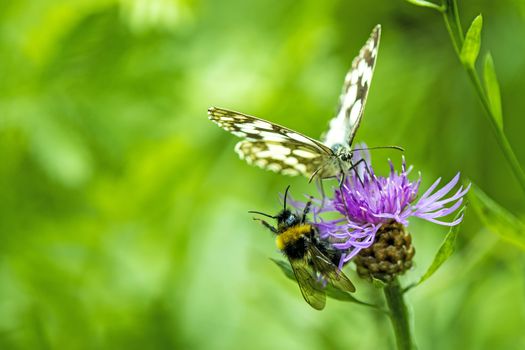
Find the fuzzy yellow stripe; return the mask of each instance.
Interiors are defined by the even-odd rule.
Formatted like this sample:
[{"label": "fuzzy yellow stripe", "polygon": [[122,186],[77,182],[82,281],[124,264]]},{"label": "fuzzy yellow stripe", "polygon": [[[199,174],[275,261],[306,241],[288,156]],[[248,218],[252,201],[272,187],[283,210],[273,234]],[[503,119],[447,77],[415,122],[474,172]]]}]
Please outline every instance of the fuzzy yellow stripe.
[{"label": "fuzzy yellow stripe", "polygon": [[288,229],[280,234],[276,238],[276,245],[279,250],[283,250],[287,246],[294,243],[296,241],[301,237],[311,231],[311,225],[305,224],[289,227]]}]

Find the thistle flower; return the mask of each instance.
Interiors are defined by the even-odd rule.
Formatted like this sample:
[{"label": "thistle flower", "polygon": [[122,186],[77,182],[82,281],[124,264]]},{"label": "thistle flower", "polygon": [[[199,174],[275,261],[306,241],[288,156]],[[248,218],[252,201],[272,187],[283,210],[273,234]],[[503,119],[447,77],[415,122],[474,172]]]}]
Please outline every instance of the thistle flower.
[{"label": "thistle flower", "polygon": [[[356,262],[358,274],[364,277],[372,277],[388,281],[410,268],[415,251],[411,244],[410,234],[406,230],[410,218],[417,217],[439,225],[452,226],[459,224],[463,216],[449,223],[440,219],[456,211],[463,204],[463,197],[469,189],[470,185],[465,188],[461,185],[453,195],[447,196],[459,181],[459,173],[449,182],[440,189],[436,190],[442,178],[437,179],[424,194],[417,198],[421,180],[421,173],[414,183],[408,178],[413,166],[408,167],[403,156],[401,171],[397,172],[390,161],[390,174],[385,177],[376,175],[371,167],[370,154],[366,151],[356,151],[354,155],[354,164],[361,160],[360,166],[346,174],[342,186],[335,189],[333,197],[315,201],[314,220],[320,231],[321,238],[334,242],[334,247],[344,251],[339,264],[340,268],[352,259]],[[343,215],[343,219],[323,220],[321,216],[329,212],[335,212]]]}]

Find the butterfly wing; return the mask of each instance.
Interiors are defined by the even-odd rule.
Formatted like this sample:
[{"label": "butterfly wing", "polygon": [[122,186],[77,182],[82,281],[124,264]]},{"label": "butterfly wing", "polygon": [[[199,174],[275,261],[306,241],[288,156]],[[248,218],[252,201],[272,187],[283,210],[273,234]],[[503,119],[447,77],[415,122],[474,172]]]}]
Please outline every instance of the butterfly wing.
[{"label": "butterfly wing", "polygon": [[222,128],[245,140],[237,143],[235,149],[239,156],[250,164],[286,175],[296,175],[301,174],[308,177],[325,163],[333,154],[332,150],[320,142],[302,134],[274,123],[241,113],[220,108],[213,107],[208,110],[209,118]]},{"label": "butterfly wing", "polygon": [[356,132],[361,120],[376,61],[377,56],[381,30],[381,26],[377,25],[373,30],[369,38],[365,44],[361,49],[358,56],[354,58],[350,71],[346,75],[340,99],[340,103],[337,114],[330,122],[328,130],[323,138],[324,144],[330,147],[338,144],[351,146]]},{"label": "butterfly wing", "polygon": [[314,275],[306,260],[300,259],[289,259],[290,263],[303,297],[307,303],[311,305],[314,309],[321,310],[325,307],[326,301],[326,295],[322,283]]}]

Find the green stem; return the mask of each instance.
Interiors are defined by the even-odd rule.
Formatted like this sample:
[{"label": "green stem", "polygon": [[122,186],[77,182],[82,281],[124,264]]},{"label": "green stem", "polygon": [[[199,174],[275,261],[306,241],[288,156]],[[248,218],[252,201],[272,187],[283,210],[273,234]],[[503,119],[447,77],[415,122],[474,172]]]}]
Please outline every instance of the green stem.
[{"label": "green stem", "polygon": [[463,44],[464,37],[459,17],[458,9],[456,0],[443,0],[442,6],[444,10],[442,12],[446,27],[448,32],[450,36],[455,50],[458,57],[460,56],[461,48]]},{"label": "green stem", "polygon": [[[525,174],[504,132],[501,127],[497,125],[496,118],[490,107],[490,104],[483,88],[477,72],[474,67],[464,64],[464,66],[472,83],[485,110],[489,124],[499,146],[511,168],[523,191],[525,192]],[[442,5],[444,9],[442,12],[445,24],[456,53],[461,62],[461,47],[463,46],[464,36],[460,21],[457,4],[457,0],[443,0]]]},{"label": "green stem", "polygon": [[384,286],[384,293],[390,313],[390,318],[394,331],[398,350],[410,350],[415,349],[415,345],[412,340],[408,311],[404,299],[402,289],[397,279]]},{"label": "green stem", "polygon": [[479,98],[486,112],[486,116],[493,132],[496,138],[496,140],[520,185],[525,193],[525,174],[503,130],[496,123],[497,118],[494,115],[490,107],[489,101],[485,94],[481,84],[480,79],[476,71],[473,67],[465,67],[470,79],[476,90]]}]

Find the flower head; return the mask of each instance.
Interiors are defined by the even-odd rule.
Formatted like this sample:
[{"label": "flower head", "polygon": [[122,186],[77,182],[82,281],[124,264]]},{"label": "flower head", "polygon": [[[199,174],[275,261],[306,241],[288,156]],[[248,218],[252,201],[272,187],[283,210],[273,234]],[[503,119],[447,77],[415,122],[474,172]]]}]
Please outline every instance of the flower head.
[{"label": "flower head", "polygon": [[[392,263],[397,264],[396,257],[400,254],[411,261],[414,252],[410,244],[410,238],[404,230],[411,217],[417,217],[440,225],[453,226],[461,222],[462,216],[450,223],[439,219],[454,212],[462,205],[463,197],[469,189],[470,185],[465,188],[461,185],[452,195],[448,195],[459,181],[459,173],[449,182],[437,191],[441,179],[437,179],[424,194],[418,198],[421,176],[415,181],[409,180],[408,176],[412,170],[411,166],[407,168],[404,157],[402,161],[401,171],[397,172],[390,161],[390,174],[386,177],[376,175],[371,165],[369,153],[365,151],[355,151],[353,160],[354,164],[360,162],[358,166],[346,174],[342,186],[335,188],[333,197],[315,201],[314,220],[320,231],[321,237],[333,241],[335,247],[345,251],[341,259],[340,267],[362,252],[366,255],[372,252],[369,248],[384,234],[398,232],[401,236],[392,236],[389,240],[404,250],[402,254],[393,250],[378,251],[374,246],[376,255],[388,255]],[[343,215],[343,218],[324,220],[321,216],[328,212],[335,212]],[[410,267],[404,266],[401,272]],[[385,235],[381,240],[386,240]]]}]

